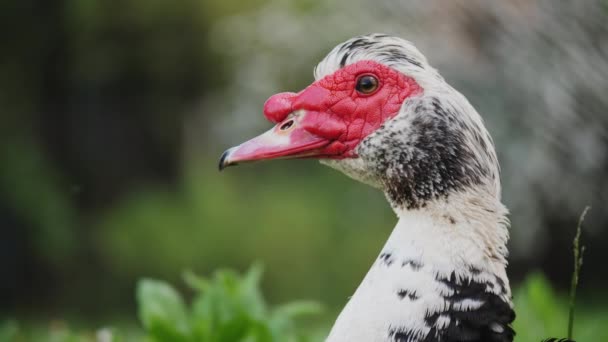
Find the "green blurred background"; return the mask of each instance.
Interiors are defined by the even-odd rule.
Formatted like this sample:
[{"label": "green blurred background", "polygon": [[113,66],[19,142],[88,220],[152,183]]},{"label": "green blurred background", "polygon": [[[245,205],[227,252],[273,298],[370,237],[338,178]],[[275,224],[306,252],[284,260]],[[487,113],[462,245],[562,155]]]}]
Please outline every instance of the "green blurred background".
[{"label": "green blurred background", "polygon": [[512,213],[510,277],[516,286],[532,270],[542,270],[556,288],[566,291],[572,268],[570,246],[578,216],[586,204],[593,206],[585,225],[584,238],[587,249],[580,290],[584,300],[601,309],[607,301],[608,209],[608,4],[604,1],[555,2],[415,1],[209,0],[17,0],[0,2],[0,271],[0,316],[29,321],[72,319],[91,329],[107,323],[133,321],[135,281],[147,275],[177,283],[186,268],[205,275],[221,266],[244,270],[256,260],[265,264],[264,291],[271,303],[301,298],[319,300],[333,312],[341,307],[362,278],[397,220],[380,193],[312,161],[277,161],[217,171],[217,159],[223,150],[271,126],[262,117],[263,100],[276,92],[300,90],[312,81],[312,68],[336,44],[355,35],[379,31],[396,34],[413,41],[450,82],[468,97],[484,118],[494,138],[501,163],[505,201]]}]

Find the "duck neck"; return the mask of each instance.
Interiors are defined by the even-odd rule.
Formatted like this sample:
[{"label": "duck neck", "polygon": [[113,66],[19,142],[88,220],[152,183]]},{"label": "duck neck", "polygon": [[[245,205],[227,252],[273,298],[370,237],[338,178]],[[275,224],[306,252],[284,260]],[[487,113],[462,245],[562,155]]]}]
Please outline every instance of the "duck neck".
[{"label": "duck neck", "polygon": [[434,200],[416,209],[396,209],[399,221],[372,267],[339,317],[328,339],[330,342],[359,340],[382,341],[449,341],[453,340],[488,341],[511,341],[513,334],[510,324],[514,318],[511,301],[511,294],[506,273],[506,243],[508,238],[506,209],[496,197],[482,191],[469,190],[451,194],[446,197]]},{"label": "duck neck", "polygon": [[453,272],[464,276],[466,272],[475,273],[486,271],[501,277],[508,286],[505,270],[507,263],[508,220],[506,209],[494,193],[480,189],[469,189],[452,193],[448,196],[435,199],[416,209],[395,208],[399,221],[388,240],[383,250],[385,252],[394,249],[405,251],[413,257],[418,257],[420,261],[428,264],[438,276],[448,276]]}]

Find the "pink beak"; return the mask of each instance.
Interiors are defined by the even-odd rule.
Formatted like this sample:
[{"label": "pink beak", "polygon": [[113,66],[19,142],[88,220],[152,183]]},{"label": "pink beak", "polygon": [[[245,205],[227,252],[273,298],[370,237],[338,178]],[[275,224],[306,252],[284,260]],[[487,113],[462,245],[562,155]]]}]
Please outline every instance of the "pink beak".
[{"label": "pink beak", "polygon": [[219,165],[219,169],[221,170],[229,166],[244,162],[251,162],[261,160],[307,157],[318,155],[323,148],[332,142],[331,141],[315,135],[304,129],[300,124],[306,114],[304,111],[292,114],[273,128],[260,135],[237,146],[231,148],[227,150],[222,154]]}]

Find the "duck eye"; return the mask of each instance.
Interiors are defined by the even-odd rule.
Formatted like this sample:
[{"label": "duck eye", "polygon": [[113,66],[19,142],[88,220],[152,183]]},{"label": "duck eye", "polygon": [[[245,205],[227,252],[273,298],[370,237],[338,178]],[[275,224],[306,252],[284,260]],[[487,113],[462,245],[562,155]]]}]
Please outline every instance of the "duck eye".
[{"label": "duck eye", "polygon": [[377,78],[371,75],[363,75],[358,78],[356,84],[356,89],[359,93],[363,94],[368,95],[372,93],[378,89],[379,83]]}]

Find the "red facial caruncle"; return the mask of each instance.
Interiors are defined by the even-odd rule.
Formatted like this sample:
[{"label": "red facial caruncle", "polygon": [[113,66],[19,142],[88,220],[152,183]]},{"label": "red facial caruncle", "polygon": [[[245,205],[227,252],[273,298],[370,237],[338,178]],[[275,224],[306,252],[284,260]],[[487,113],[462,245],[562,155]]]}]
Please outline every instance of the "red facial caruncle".
[{"label": "red facial caruncle", "polygon": [[268,120],[277,124],[274,128],[259,136],[226,151],[222,156],[220,168],[240,162],[279,158],[301,158],[308,157],[342,159],[356,157],[356,147],[364,138],[377,129],[387,120],[397,115],[405,99],[422,92],[422,88],[411,78],[391,68],[377,62],[366,60],[349,65],[315,82],[299,93],[280,93],[269,98],[264,105],[264,114]]}]

